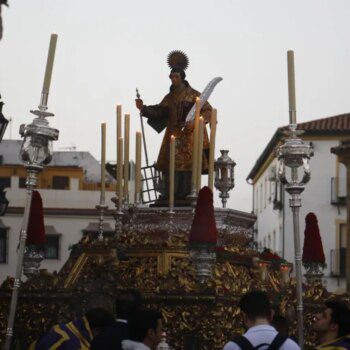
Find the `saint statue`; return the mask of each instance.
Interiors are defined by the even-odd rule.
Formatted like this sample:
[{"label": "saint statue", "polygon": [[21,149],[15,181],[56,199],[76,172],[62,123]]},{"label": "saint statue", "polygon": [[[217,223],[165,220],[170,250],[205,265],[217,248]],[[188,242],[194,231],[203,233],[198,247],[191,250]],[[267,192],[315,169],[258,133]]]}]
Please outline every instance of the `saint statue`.
[{"label": "saint statue", "polygon": [[[188,58],[182,51],[172,51],[168,56],[168,64],[171,69],[169,77],[171,81],[170,91],[159,104],[153,105],[144,105],[142,99],[136,99],[136,107],[139,109],[142,116],[148,119],[148,124],[159,133],[166,129],[156,164],[156,169],[162,173],[162,178],[165,184],[165,190],[160,199],[168,199],[168,186],[170,139],[172,134],[176,137],[175,150],[175,200],[184,200],[191,193],[191,181],[193,142],[194,121],[185,123],[186,117],[200,93],[192,88],[186,79],[185,71],[188,66]],[[202,164],[202,174],[207,173],[208,167],[209,141],[206,128],[204,128]],[[206,123],[210,122],[212,108],[208,102],[205,102],[200,113]]]}]

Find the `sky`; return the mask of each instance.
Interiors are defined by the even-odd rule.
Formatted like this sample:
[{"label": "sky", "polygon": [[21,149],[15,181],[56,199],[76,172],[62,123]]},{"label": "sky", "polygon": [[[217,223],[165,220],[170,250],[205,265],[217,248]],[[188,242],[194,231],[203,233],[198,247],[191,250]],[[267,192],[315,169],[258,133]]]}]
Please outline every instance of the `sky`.
[{"label": "sky", "polygon": [[[235,187],[230,193],[228,207],[251,212],[251,186],[246,183],[247,175],[277,128],[288,123],[287,59],[286,52],[291,48],[295,53],[297,115],[299,122],[350,112],[349,84],[350,72],[350,32],[348,26],[350,4],[349,0],[243,0],[197,1],[179,0],[175,2],[160,0],[137,1],[47,0],[9,0],[10,8],[2,7],[4,34],[0,46],[0,92],[6,105],[3,110],[5,116],[13,118],[12,124],[6,132],[5,138],[19,139],[19,124],[32,122],[33,116],[28,112],[39,104],[50,35],[53,31],[59,34],[49,100],[49,110],[56,115],[50,119],[50,125],[60,130],[59,141],[54,143],[54,150],[64,150],[72,146],[81,151],[89,151],[100,160],[100,122],[107,121],[107,160],[115,161],[115,105],[123,104],[123,113],[131,113],[131,135],[140,129],[139,113],[134,104],[135,88],[138,87],[145,104],[157,104],[169,90],[169,69],[166,63],[168,52],[177,49],[184,51],[191,60],[186,77],[192,87],[201,91],[213,77],[220,76],[224,79],[216,88],[209,101],[218,111],[218,125],[216,143],[216,157],[220,156],[219,149],[226,149],[237,164],[235,168]],[[146,135],[150,164],[156,160],[162,137],[146,125]],[[216,192],[216,206],[221,205]],[[134,149],[134,136],[130,147]]]}]

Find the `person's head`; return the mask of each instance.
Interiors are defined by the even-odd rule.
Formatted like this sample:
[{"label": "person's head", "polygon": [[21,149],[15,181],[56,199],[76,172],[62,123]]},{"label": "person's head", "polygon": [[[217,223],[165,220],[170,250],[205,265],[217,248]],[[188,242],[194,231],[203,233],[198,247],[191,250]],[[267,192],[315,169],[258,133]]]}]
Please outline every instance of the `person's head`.
[{"label": "person's head", "polygon": [[146,311],[140,311],[134,314],[131,318],[129,322],[129,339],[135,341],[144,343],[148,347],[153,350],[155,350],[161,339],[162,329],[162,314],[156,311],[148,310]]},{"label": "person's head", "polygon": [[112,314],[108,311],[102,308],[92,308],[85,313],[85,316],[89,324],[91,330],[94,336],[96,336],[102,328],[106,327],[110,325],[114,322],[114,318]]},{"label": "person's head", "polygon": [[239,303],[239,306],[243,315],[244,322],[248,328],[252,327],[255,323],[267,323],[271,322],[273,315],[271,304],[268,297],[266,293],[262,291],[252,291],[245,294],[241,299]]},{"label": "person's head", "polygon": [[350,333],[350,310],[348,306],[344,303],[339,301],[327,301],[325,305],[323,312],[319,313],[315,316],[315,320],[313,326],[314,330],[319,333],[321,341],[329,341],[346,335]]},{"label": "person's head", "polygon": [[186,77],[185,71],[179,68],[173,68],[170,73],[169,77],[172,83],[172,86],[175,87],[182,85]]},{"label": "person's head", "polygon": [[119,293],[115,303],[117,317],[123,319],[128,319],[130,315],[136,312],[140,311],[142,304],[142,297],[140,293],[136,290],[132,289],[128,289]]}]

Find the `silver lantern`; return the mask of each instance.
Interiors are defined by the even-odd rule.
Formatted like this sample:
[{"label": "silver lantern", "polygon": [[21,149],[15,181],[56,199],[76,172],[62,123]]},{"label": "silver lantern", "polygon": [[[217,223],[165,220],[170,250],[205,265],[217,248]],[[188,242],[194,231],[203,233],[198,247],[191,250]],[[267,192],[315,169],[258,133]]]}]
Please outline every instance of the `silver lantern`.
[{"label": "silver lantern", "polygon": [[234,188],[234,168],[236,164],[228,155],[229,151],[227,150],[220,150],[221,156],[216,160],[214,164],[215,174],[215,180],[214,184],[216,189],[220,191],[219,197],[221,198],[223,208],[226,208],[227,199],[229,198],[228,192]]}]

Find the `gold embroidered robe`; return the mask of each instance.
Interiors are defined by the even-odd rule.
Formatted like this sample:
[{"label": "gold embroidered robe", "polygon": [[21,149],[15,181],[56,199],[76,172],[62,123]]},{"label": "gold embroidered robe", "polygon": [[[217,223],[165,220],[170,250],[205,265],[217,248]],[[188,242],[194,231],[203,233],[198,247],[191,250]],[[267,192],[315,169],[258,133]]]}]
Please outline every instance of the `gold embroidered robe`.
[{"label": "gold embroidered robe", "polygon": [[[163,99],[158,105],[148,106],[144,106],[141,110],[142,115],[148,118],[148,123],[160,133],[166,127],[165,133],[157,160],[156,167],[159,171],[168,172],[169,166],[169,160],[170,138],[172,134],[176,137],[175,156],[175,171],[192,171],[193,135],[194,123],[189,123],[185,124],[185,120],[188,113],[195,102],[195,98],[201,94],[189,86],[186,81],[186,85],[171,91]],[[203,147],[202,174],[206,172],[208,168],[209,141],[206,127],[204,128]],[[203,116],[205,123],[209,123],[212,108],[207,101],[201,109],[201,116]]]}]

